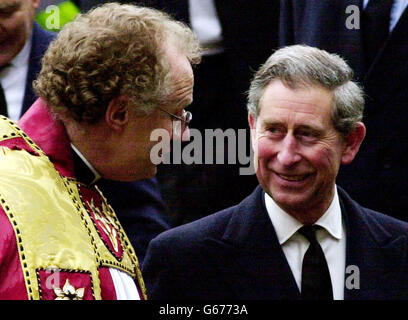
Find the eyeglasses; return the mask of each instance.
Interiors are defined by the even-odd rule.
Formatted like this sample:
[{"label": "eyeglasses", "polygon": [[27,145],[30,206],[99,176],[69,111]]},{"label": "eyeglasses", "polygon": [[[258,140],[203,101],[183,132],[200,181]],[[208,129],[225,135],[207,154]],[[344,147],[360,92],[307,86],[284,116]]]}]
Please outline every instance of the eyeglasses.
[{"label": "eyeglasses", "polygon": [[192,113],[188,111],[183,110],[183,112],[181,116],[178,116],[160,107],[158,107],[160,110],[168,114],[172,117],[180,121],[182,121],[185,127],[188,126],[192,119]]}]

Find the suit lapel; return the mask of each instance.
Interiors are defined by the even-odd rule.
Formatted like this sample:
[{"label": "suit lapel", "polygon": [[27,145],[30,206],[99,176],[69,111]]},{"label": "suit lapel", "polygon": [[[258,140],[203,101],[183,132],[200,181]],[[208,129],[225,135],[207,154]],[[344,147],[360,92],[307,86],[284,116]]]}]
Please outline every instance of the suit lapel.
[{"label": "suit lapel", "polygon": [[345,283],[345,291],[344,298],[348,300],[373,299],[392,299],[392,292],[398,293],[398,280],[401,277],[395,272],[402,271],[402,267],[406,258],[406,240],[404,236],[394,238],[372,217],[364,211],[349,198],[342,189],[338,187],[342,212],[345,219],[347,234],[346,266]]},{"label": "suit lapel", "polygon": [[226,280],[238,299],[299,299],[299,293],[296,283],[280,245],[264,204],[264,194],[262,188],[258,187],[253,194],[243,201],[234,211],[224,234],[221,240],[208,239],[207,243],[211,246],[215,246],[218,253],[217,263],[222,277]]},{"label": "suit lapel", "polygon": [[55,35],[49,32],[42,30],[40,26],[34,23],[32,40],[27,77],[24,97],[22,111],[20,117],[24,114],[35,101],[37,98],[33,90],[32,83],[36,78],[41,69],[41,60],[49,44]]}]

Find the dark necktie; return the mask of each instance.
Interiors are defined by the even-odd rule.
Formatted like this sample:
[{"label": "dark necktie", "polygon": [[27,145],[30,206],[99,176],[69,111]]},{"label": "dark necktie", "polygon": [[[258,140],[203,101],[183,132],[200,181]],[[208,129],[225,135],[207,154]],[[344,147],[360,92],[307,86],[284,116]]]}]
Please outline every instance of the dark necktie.
[{"label": "dark necktie", "polygon": [[333,294],[331,280],[327,263],[322,249],[316,238],[315,231],[316,226],[304,226],[299,229],[299,233],[306,237],[310,244],[303,258],[302,271],[301,296],[303,300],[333,300]]},{"label": "dark necktie", "polygon": [[8,116],[7,107],[7,103],[5,98],[5,94],[2,86],[0,82],[0,115],[6,116],[6,117]]},{"label": "dark necktie", "polygon": [[362,18],[362,38],[364,50],[365,62],[366,70],[370,67],[379,51],[386,41],[389,35],[390,18],[393,0],[370,0],[363,11]]}]

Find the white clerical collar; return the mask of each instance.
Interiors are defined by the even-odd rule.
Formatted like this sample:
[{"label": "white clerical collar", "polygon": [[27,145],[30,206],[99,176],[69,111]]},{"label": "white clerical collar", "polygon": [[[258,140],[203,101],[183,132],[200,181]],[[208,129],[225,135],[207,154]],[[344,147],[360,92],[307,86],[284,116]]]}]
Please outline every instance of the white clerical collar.
[{"label": "white clerical collar", "polygon": [[[300,222],[280,208],[273,199],[265,192],[265,202],[267,211],[276,232],[278,240],[281,245],[285,243],[289,239],[303,226]],[[331,204],[325,213],[317,220],[315,224],[320,226],[327,230],[330,235],[337,239],[341,239],[343,236],[341,210],[336,185],[335,187],[335,193]]]},{"label": "white clerical collar", "polygon": [[101,176],[91,164],[79,150],[71,143],[71,146],[74,151],[88,168],[90,169],[94,176],[93,182],[92,180],[89,184],[90,185],[92,185],[93,184],[100,179],[101,179]]}]

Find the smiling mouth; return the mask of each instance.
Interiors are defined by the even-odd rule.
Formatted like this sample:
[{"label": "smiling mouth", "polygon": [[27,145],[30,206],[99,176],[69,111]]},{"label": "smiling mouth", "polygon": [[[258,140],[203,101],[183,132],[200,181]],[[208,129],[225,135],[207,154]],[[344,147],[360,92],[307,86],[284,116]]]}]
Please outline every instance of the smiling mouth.
[{"label": "smiling mouth", "polygon": [[310,174],[298,175],[285,175],[276,173],[279,177],[287,181],[291,181],[296,182],[303,181],[310,176]]}]

